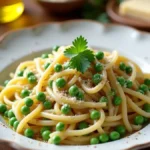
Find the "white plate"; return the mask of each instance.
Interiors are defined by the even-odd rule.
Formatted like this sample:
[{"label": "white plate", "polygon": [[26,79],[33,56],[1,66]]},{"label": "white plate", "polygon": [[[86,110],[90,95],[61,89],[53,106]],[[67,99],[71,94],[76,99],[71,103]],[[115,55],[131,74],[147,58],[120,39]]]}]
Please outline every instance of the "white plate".
[{"label": "white plate", "polygon": [[[111,25],[105,26],[99,23],[91,21],[85,21],[79,20],[77,21],[69,21],[61,23],[57,23],[47,24],[42,25],[31,28],[15,31],[7,34],[3,36],[0,42],[0,82],[4,81],[8,76],[8,72],[12,71],[14,68],[21,60],[17,61],[17,63],[11,63],[16,60],[26,55],[42,50],[49,49],[55,45],[66,45],[71,43],[73,39],[82,34],[88,41],[90,46],[97,47],[104,49],[112,50],[116,49],[122,54],[130,58],[135,61],[140,65],[144,72],[150,72],[150,66],[149,68],[150,58],[149,59],[150,51],[150,35],[145,33],[141,33],[134,29],[127,27],[123,26]],[[128,137],[121,139],[117,141],[104,144],[84,146],[57,146],[50,144],[45,143],[30,139],[16,133],[10,129],[6,127],[0,121],[0,140],[13,141],[15,146],[17,144],[24,148],[42,150],[49,150],[47,149],[56,150],[101,150],[106,150],[110,149],[117,150],[124,150],[133,147],[137,149],[150,144],[150,137],[149,139],[150,131],[150,125],[146,126],[145,128],[134,134]],[[11,66],[6,68],[9,64],[13,64]],[[23,58],[27,60],[27,57]],[[6,69],[2,71],[5,67]]]}]

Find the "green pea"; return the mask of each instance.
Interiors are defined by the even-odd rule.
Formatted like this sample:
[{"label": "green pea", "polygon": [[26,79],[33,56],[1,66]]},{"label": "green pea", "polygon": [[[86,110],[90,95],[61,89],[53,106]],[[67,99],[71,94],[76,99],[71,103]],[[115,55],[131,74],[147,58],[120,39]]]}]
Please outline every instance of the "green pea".
[{"label": "green pea", "polygon": [[48,130],[47,130],[43,132],[42,135],[43,140],[47,141],[50,137],[50,133],[52,133]]},{"label": "green pea", "polygon": [[125,71],[126,67],[125,63],[121,62],[120,62],[119,66],[120,70]]},{"label": "green pea", "polygon": [[17,121],[16,117],[13,117],[9,119],[9,125],[12,126],[13,126],[14,122]]},{"label": "green pea", "polygon": [[88,126],[89,126],[87,122],[83,121],[84,122],[80,122],[78,126],[78,127],[81,131],[83,129],[88,128]]},{"label": "green pea", "polygon": [[55,46],[54,45],[53,50],[57,52],[60,46]]},{"label": "green pea", "polygon": [[116,131],[122,136],[124,136],[126,134],[126,130],[125,126],[121,125],[120,125],[116,127],[115,130]]},{"label": "green pea", "polygon": [[34,131],[32,129],[28,128],[24,131],[24,135],[29,138],[33,138],[34,134]]},{"label": "green pea", "polygon": [[48,85],[51,89],[53,85],[53,80],[50,80],[48,83]]},{"label": "green pea", "polygon": [[40,132],[41,136],[43,132],[51,129],[50,128],[49,126],[45,126],[41,128]]},{"label": "green pea", "polygon": [[79,90],[77,86],[75,85],[74,85],[69,88],[69,92],[70,96],[76,96],[79,92]]},{"label": "green pea", "polygon": [[76,99],[79,100],[83,100],[84,99],[84,95],[82,91],[80,89],[77,95],[76,94]]},{"label": "green pea", "polygon": [[4,114],[5,117],[8,117],[8,111],[5,111]]},{"label": "green pea", "polygon": [[109,137],[105,132],[103,135],[102,133],[99,137],[99,141],[102,143],[105,143],[109,141]]},{"label": "green pea", "polygon": [[0,104],[0,113],[4,113],[7,109],[6,105],[4,104]]},{"label": "green pea", "polygon": [[9,82],[9,80],[5,80],[4,82],[4,86],[8,86],[7,85]]},{"label": "green pea", "polygon": [[147,92],[149,90],[147,85],[143,84],[142,83],[139,87],[139,89],[145,92]]},{"label": "green pea", "polygon": [[27,78],[31,77],[29,76],[34,76],[34,73],[32,72],[28,72],[27,74]]},{"label": "green pea", "polygon": [[92,78],[93,83],[96,85],[100,83],[102,79],[102,76],[99,74],[95,74]]},{"label": "green pea", "polygon": [[137,115],[134,119],[134,124],[138,125],[142,125],[144,122],[144,117],[140,115]]},{"label": "green pea", "polygon": [[128,74],[132,73],[132,67],[128,66],[127,65],[125,72],[126,70],[127,75]]},{"label": "green pea", "polygon": [[97,138],[91,138],[90,143],[92,145],[98,144],[99,143],[99,139]]},{"label": "green pea", "polygon": [[41,56],[43,59],[48,58],[48,54],[42,54]]},{"label": "green pea", "polygon": [[28,82],[31,84],[33,84],[37,82],[37,79],[35,75],[33,75],[28,78]]},{"label": "green pea", "polygon": [[144,104],[143,108],[144,110],[145,111],[150,113],[150,104],[146,103],[148,104]]},{"label": "green pea", "polygon": [[150,86],[150,79],[145,79],[144,81],[144,85],[145,84],[148,86]]},{"label": "green pea", "polygon": [[65,126],[63,122],[59,122],[56,126],[56,131],[63,131],[65,127]]},{"label": "green pea", "polygon": [[33,104],[33,100],[30,98],[25,98],[25,104],[27,107],[31,107]]},{"label": "green pea", "polygon": [[57,72],[63,71],[62,70],[62,65],[60,64],[56,64],[54,67],[54,71]]},{"label": "green pea", "polygon": [[21,91],[21,97],[24,98],[30,95],[30,91],[26,89],[25,89]]},{"label": "green pea", "polygon": [[23,69],[22,71],[21,69],[19,72],[18,70],[17,76],[22,77],[24,73]]},{"label": "green pea", "polygon": [[30,112],[30,108],[27,106],[22,106],[21,109],[21,113],[24,115],[28,115]]},{"label": "green pea", "polygon": [[104,53],[100,51],[95,54],[95,55],[98,60],[100,60],[104,58]]},{"label": "green pea", "polygon": [[100,118],[100,112],[96,110],[92,110],[90,114],[90,118],[93,120],[96,120]]},{"label": "green pea", "polygon": [[119,106],[122,102],[122,100],[119,96],[115,96],[113,102],[113,103],[115,106]]},{"label": "green pea", "polygon": [[125,85],[125,81],[124,77],[118,77],[117,80],[121,86],[124,86]]},{"label": "green pea", "polygon": [[145,94],[143,90],[138,89],[137,92],[142,93],[140,94]]},{"label": "green pea", "polygon": [[110,138],[112,141],[117,140],[121,137],[120,136],[119,132],[115,131],[112,131],[110,134]]},{"label": "green pea", "polygon": [[69,106],[71,105],[65,104],[61,107],[61,112],[64,114],[69,114],[71,111],[71,107]]},{"label": "green pea", "polygon": [[52,104],[51,101],[45,101],[43,104],[45,109],[51,109],[52,108]]},{"label": "green pea", "polygon": [[15,116],[12,109],[8,111],[8,118],[10,118],[15,117]]},{"label": "green pea", "polygon": [[97,72],[101,72],[103,69],[103,65],[100,63],[96,63],[95,68],[95,69]]},{"label": "green pea", "polygon": [[44,69],[46,70],[50,65],[50,63],[46,63],[45,65],[44,63]]},{"label": "green pea", "polygon": [[46,96],[43,92],[39,92],[36,96],[37,100],[42,101],[40,102],[44,102],[46,100]]},{"label": "green pea", "polygon": [[103,103],[104,102],[108,103],[108,101],[107,97],[103,96],[102,96],[99,101],[99,102]]},{"label": "green pea", "polygon": [[15,121],[13,124],[14,129],[16,130],[19,124],[19,121]]},{"label": "green pea", "polygon": [[56,81],[56,86],[59,88],[63,88],[66,84],[66,83],[65,79],[61,78],[58,78]]},{"label": "green pea", "polygon": [[56,135],[52,137],[52,143],[58,145],[60,144],[61,140],[62,139],[58,136]]},{"label": "green pea", "polygon": [[132,81],[128,80],[126,82],[126,86],[127,88],[131,88],[133,84]]}]

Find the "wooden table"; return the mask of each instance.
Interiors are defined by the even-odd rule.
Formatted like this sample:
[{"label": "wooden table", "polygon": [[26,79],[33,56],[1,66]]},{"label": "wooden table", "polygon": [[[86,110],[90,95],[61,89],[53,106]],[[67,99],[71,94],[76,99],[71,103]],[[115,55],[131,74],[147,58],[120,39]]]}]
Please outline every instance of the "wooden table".
[{"label": "wooden table", "polygon": [[[25,5],[25,10],[22,16],[18,19],[13,22],[6,24],[0,25],[0,35],[1,35],[6,32],[12,30],[27,27],[33,25],[39,24],[44,22],[61,21],[67,20],[70,19],[74,19],[81,18],[77,15],[61,17],[63,16],[54,16],[45,12],[36,2],[35,0],[23,0]],[[8,144],[0,144],[0,150],[14,150],[6,145]],[[149,150],[150,148],[148,148],[144,150]]]},{"label": "wooden table", "polygon": [[45,10],[39,5],[38,4],[36,1],[37,0],[23,0],[25,5],[25,10],[22,16],[18,19],[10,23],[4,24],[0,24],[0,35],[1,35],[6,32],[12,30],[26,27],[38,24],[45,22],[60,21],[62,21],[70,19],[79,18],[77,15],[63,16],[56,16],[52,15],[49,13],[45,12]]}]

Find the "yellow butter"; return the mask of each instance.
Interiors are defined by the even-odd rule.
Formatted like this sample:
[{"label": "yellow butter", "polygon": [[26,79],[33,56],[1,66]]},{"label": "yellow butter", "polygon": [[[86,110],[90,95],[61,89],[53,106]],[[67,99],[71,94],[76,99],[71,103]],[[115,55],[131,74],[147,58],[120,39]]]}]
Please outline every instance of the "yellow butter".
[{"label": "yellow butter", "polygon": [[134,17],[135,18],[143,20],[150,22],[150,0],[129,0],[122,2],[119,7],[119,13],[124,16]]}]

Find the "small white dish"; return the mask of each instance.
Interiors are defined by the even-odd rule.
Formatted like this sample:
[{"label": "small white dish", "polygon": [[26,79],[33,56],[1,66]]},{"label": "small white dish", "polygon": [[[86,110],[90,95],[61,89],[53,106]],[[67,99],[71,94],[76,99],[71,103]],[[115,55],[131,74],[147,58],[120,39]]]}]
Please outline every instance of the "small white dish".
[{"label": "small white dish", "polygon": [[[26,60],[36,55],[34,52],[40,53],[40,51],[47,49],[50,53],[52,47],[55,45],[65,45],[70,44],[75,37],[82,35],[89,41],[89,46],[100,48],[102,51],[103,49],[112,50],[116,49],[122,54],[128,57],[138,63],[141,67],[144,72],[150,72],[150,65],[149,67],[150,59],[150,51],[149,53],[150,45],[150,34],[143,33],[131,28],[123,26],[113,25],[109,25],[105,26],[101,24],[96,22],[90,21],[76,20],[78,21],[69,21],[61,23],[57,23],[45,24],[42,25],[15,31],[7,33],[1,38],[0,45],[0,83],[2,84],[4,80],[8,78],[9,72],[13,71],[19,62],[23,60],[19,58],[27,59]],[[45,150],[49,149],[54,150],[101,150],[106,150],[111,149],[116,150],[139,149],[150,145],[150,137],[149,139],[150,131],[150,124],[141,130],[129,136],[114,142],[110,142],[105,144],[94,145],[80,146],[58,146],[30,139],[16,133],[8,127],[2,123],[2,118],[0,118],[0,140],[8,141],[12,145],[20,149],[28,149]],[[28,58],[23,56],[30,55]]]}]

